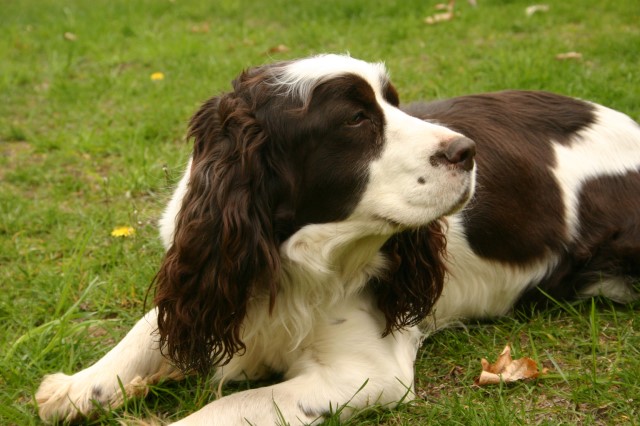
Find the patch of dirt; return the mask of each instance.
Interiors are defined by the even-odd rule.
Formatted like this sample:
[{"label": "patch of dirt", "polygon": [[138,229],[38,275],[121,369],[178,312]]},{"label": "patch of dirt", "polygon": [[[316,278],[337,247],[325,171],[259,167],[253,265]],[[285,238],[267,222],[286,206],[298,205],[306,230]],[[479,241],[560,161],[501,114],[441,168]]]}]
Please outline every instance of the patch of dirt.
[{"label": "patch of dirt", "polygon": [[9,142],[5,141],[0,141],[0,162],[5,165],[0,168],[0,180],[4,180],[6,173],[15,170],[19,163],[19,159],[27,155],[31,155],[34,149],[27,141],[13,141]]},{"label": "patch of dirt", "polygon": [[0,144],[0,156],[7,157],[11,158],[23,153],[34,150],[28,142],[24,141],[12,141],[10,142],[6,141],[2,141]]}]

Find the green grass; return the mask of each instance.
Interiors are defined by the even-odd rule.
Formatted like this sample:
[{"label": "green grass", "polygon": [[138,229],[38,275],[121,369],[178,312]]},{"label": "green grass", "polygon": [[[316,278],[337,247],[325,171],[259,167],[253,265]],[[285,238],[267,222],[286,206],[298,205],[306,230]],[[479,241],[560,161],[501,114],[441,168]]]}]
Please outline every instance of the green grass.
[{"label": "green grass", "polygon": [[[190,152],[183,136],[187,121],[201,101],[230,87],[229,83],[243,67],[322,52],[347,52],[364,59],[386,61],[403,100],[430,99],[505,88],[544,89],[597,101],[640,118],[640,7],[635,0],[553,0],[549,12],[526,17],[524,11],[531,1],[479,0],[477,9],[459,0],[455,20],[430,27],[422,19],[434,13],[435,1],[332,0],[287,2],[283,0],[255,3],[246,1],[4,0],[0,25],[0,322],[0,424],[39,424],[31,399],[43,374],[59,370],[72,372],[96,360],[118,340],[142,313],[146,291],[162,255],[154,223]],[[417,362],[417,391],[420,398],[395,411],[369,410],[349,424],[637,424],[640,412],[640,330],[637,308],[586,303],[559,306],[549,311],[441,332],[427,340]],[[128,401],[124,409],[101,415],[96,423],[114,424],[133,415],[176,418],[200,407],[214,396],[197,378],[155,387],[148,398]],[[517,355],[530,356],[551,369],[547,376],[536,381],[501,387],[477,388],[472,385],[481,357],[492,358],[510,341]],[[133,238],[115,239],[109,233],[118,225],[131,225],[137,230]],[[556,53],[579,51],[583,59],[558,61]],[[164,72],[163,81],[150,81],[151,73]],[[280,43],[288,47],[286,52],[268,52]]]}]

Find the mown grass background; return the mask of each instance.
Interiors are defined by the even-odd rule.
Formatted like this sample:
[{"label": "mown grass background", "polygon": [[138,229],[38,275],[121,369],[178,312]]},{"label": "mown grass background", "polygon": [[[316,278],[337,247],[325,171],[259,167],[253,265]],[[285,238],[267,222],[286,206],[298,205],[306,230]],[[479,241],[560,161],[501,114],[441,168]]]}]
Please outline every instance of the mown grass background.
[{"label": "mown grass background", "polygon": [[[524,10],[532,1],[480,0],[477,8],[458,0],[455,20],[430,26],[423,19],[435,13],[436,1],[400,0],[245,1],[121,0],[4,0],[0,6],[0,339],[0,424],[39,425],[32,398],[43,374],[57,371],[74,372],[101,357],[142,314],[145,295],[162,255],[154,224],[191,149],[183,139],[187,121],[203,99],[228,89],[230,80],[244,67],[322,52],[347,52],[367,60],[385,60],[404,101],[436,98],[509,88],[544,89],[593,100],[626,112],[637,121],[640,116],[640,4],[635,0],[549,0],[550,11],[527,17]],[[444,331],[428,339],[417,357],[417,401],[392,412],[370,409],[348,424],[631,424],[637,424],[640,413],[640,306],[621,307],[595,300],[573,305],[562,304],[547,311]],[[148,398],[128,401],[125,408],[101,414],[94,423],[112,425],[135,416],[177,419],[207,403],[214,395],[199,378],[155,387]],[[506,342],[512,342],[516,356],[527,355],[550,369],[550,373],[538,381],[486,388],[473,387],[481,357],[495,358]],[[134,227],[134,237],[116,239],[109,233],[120,224]],[[582,59],[556,60],[555,55],[571,51],[580,52]],[[166,78],[152,82],[150,74],[161,71]]]}]

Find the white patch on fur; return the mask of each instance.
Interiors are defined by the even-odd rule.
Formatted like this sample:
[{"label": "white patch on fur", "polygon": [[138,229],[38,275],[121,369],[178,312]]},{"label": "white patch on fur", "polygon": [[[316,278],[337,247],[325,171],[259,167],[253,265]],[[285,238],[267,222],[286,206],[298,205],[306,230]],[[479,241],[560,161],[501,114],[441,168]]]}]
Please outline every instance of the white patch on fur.
[{"label": "white patch on fur", "polygon": [[232,394],[212,402],[196,412],[180,421],[175,425],[194,425],[209,424],[210,419],[217,419],[215,424],[228,425],[253,424],[281,424],[279,416],[291,425],[316,424],[322,421],[322,414],[340,409],[340,418],[346,419],[362,408],[376,404],[392,408],[400,401],[413,399],[413,364],[421,335],[415,327],[381,338],[379,320],[370,314],[372,300],[364,297],[346,299],[336,306],[334,312],[339,321],[318,323],[308,344],[293,352],[286,352],[279,345],[280,339],[271,340],[263,349],[269,353],[252,352],[233,359],[232,362],[241,362],[246,366],[264,362],[264,356],[281,355],[291,362],[284,382],[269,386]]},{"label": "white patch on fur", "polygon": [[512,308],[518,299],[531,285],[539,282],[554,268],[558,260],[555,256],[550,255],[545,259],[527,266],[513,266],[479,257],[473,252],[463,232],[462,218],[459,214],[447,218],[449,225],[447,233],[448,261],[449,274],[440,298],[436,303],[432,314],[422,326],[428,331],[432,331],[463,319],[474,319],[489,318],[504,315]]},{"label": "white patch on fur", "polygon": [[583,298],[594,297],[606,297],[618,303],[629,303],[636,300],[640,297],[639,293],[635,291],[633,287],[629,281],[621,277],[611,277],[592,284],[580,292],[578,296]]},{"label": "white patch on fur", "polygon": [[320,83],[344,74],[354,74],[363,78],[371,84],[374,90],[381,91],[381,84],[388,79],[387,71],[383,63],[368,63],[345,55],[325,54],[298,60],[288,64],[283,68],[282,73],[275,75],[277,84],[283,86],[285,94],[297,97],[305,102],[309,99],[314,88]]},{"label": "white patch on fur", "polygon": [[[294,234],[281,246],[282,268],[279,285],[280,289],[273,313],[260,306],[265,304],[265,300],[257,300],[254,309],[249,310],[250,322],[251,326],[246,326],[243,339],[252,340],[260,333],[277,333],[286,334],[286,342],[281,345],[287,351],[294,351],[311,334],[318,321],[328,321],[326,316],[337,305],[355,297],[362,291],[371,277],[380,273],[386,267],[386,259],[379,253],[379,249],[393,232],[389,225],[384,222],[356,222],[348,220],[343,222],[327,224],[307,225]],[[265,330],[268,323],[273,330]]]},{"label": "white patch on fur", "polygon": [[452,211],[472,194],[475,180],[475,173],[448,166],[431,164],[431,157],[441,152],[448,142],[462,135],[447,128],[417,119],[384,102],[377,92],[379,103],[383,109],[386,121],[385,134],[385,146],[380,157],[370,164],[368,185],[361,201],[353,215],[366,215],[383,218],[405,226],[418,226],[425,225],[437,218]]},{"label": "white patch on fur", "polygon": [[185,169],[184,173],[162,215],[158,222],[160,236],[165,250],[169,249],[173,242],[176,219],[181,207],[183,198],[187,191],[191,168],[192,159],[190,158]]},{"label": "white patch on fur", "polygon": [[596,119],[595,123],[578,133],[569,146],[554,144],[555,155],[557,164],[553,171],[561,189],[566,211],[566,220],[569,236],[572,240],[578,237],[579,229],[579,197],[582,184],[586,181],[599,176],[616,175],[623,175],[632,171],[637,171],[640,166],[640,141],[639,137],[640,129],[634,121],[624,114],[599,105],[594,104]]}]

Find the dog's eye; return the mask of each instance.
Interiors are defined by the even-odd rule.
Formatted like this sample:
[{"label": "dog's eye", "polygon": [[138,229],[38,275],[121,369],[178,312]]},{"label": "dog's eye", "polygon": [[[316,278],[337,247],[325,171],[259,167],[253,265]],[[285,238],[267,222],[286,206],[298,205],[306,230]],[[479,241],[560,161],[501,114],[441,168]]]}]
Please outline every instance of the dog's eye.
[{"label": "dog's eye", "polygon": [[360,111],[351,116],[350,118],[346,120],[346,124],[349,126],[356,126],[360,124],[364,121],[368,119],[364,112]]}]

